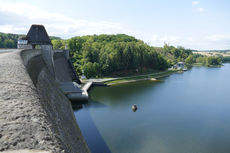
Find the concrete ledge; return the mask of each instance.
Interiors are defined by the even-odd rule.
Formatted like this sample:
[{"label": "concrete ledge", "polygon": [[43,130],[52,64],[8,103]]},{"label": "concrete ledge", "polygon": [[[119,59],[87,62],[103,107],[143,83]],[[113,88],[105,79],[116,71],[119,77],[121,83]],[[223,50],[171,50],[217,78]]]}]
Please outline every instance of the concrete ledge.
[{"label": "concrete ledge", "polygon": [[52,153],[48,151],[36,150],[13,150],[11,151],[4,151],[1,153]]}]

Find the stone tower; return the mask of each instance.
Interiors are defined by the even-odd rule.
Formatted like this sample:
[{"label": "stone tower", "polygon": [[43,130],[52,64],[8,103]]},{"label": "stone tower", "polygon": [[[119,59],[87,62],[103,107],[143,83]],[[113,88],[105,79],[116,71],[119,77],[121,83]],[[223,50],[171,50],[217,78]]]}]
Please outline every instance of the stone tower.
[{"label": "stone tower", "polygon": [[46,31],[44,26],[42,25],[32,25],[30,28],[29,32],[27,33],[26,37],[23,37],[19,38],[18,43],[18,48],[25,49],[35,49],[37,45],[39,48],[46,50],[51,50],[52,48],[52,44]]}]

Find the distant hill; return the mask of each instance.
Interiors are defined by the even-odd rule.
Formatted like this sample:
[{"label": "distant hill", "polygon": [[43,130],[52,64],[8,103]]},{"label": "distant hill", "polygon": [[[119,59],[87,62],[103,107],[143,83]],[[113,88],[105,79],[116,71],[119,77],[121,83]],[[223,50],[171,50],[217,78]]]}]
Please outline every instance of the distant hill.
[{"label": "distant hill", "polygon": [[0,48],[17,48],[17,41],[20,36],[24,36],[23,35],[13,34],[5,33],[1,33],[0,31]]},{"label": "distant hill", "polygon": [[[54,40],[52,41],[54,49],[62,49],[66,44],[69,50],[72,57],[72,61],[75,67],[78,74],[81,75],[84,70],[84,75],[88,78],[92,77],[113,76],[124,76],[136,74],[141,74],[165,70],[172,65],[178,62],[185,61],[193,62],[192,54],[191,50],[180,47],[175,47],[165,44],[164,47],[153,47],[147,44],[141,40],[135,38],[135,37],[124,34],[109,35],[105,34],[99,35],[77,36],[67,40]],[[186,59],[189,57],[188,61]]]},{"label": "distant hill", "polygon": [[[4,33],[0,32],[0,48],[17,48],[17,41],[19,37],[26,36],[22,34],[18,34]],[[61,40],[61,38],[52,36],[49,38],[52,40]]]},{"label": "distant hill", "polygon": [[192,51],[194,52],[230,52],[230,49],[226,49],[228,50],[198,50],[200,51],[197,50]]}]

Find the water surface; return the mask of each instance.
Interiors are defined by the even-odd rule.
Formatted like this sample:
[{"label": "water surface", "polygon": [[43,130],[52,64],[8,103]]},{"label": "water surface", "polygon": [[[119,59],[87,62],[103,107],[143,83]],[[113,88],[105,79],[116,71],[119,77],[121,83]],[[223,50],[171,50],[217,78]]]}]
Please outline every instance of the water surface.
[{"label": "water surface", "polygon": [[[195,67],[188,71],[182,74],[174,74],[158,82],[146,81],[124,84],[107,87],[98,87],[91,90],[89,104],[83,106],[83,108],[75,111],[75,116],[83,134],[92,152],[99,153],[107,152],[118,153],[230,153],[230,64],[227,64],[220,68]],[[133,104],[138,105],[138,109],[135,113],[130,109]]]}]

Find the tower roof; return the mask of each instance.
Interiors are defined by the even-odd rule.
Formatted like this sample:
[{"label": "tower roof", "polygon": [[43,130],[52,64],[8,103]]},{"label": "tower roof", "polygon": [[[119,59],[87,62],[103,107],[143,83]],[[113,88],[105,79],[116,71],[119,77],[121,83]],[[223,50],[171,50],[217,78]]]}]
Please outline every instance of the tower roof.
[{"label": "tower roof", "polygon": [[42,25],[32,25],[29,31],[26,36],[26,40],[27,39],[29,44],[44,45],[52,45],[48,35],[46,31],[44,26]]}]

